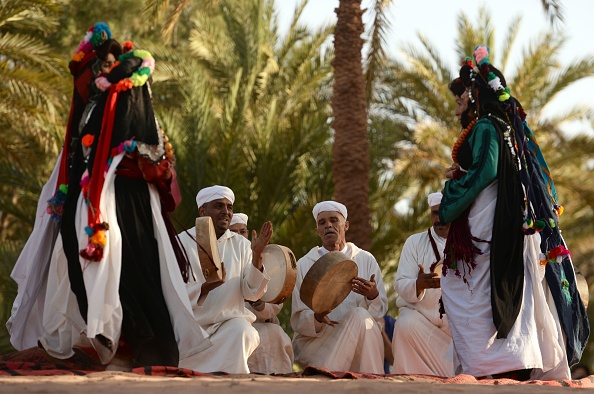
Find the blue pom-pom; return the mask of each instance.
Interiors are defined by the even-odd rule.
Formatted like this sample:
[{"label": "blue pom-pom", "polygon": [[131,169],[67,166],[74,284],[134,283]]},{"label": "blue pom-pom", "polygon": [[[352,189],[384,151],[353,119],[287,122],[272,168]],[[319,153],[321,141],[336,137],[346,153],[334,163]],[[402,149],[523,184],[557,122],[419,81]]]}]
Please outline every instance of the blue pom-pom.
[{"label": "blue pom-pom", "polygon": [[85,230],[85,232],[88,236],[92,236],[94,234],[94,230],[90,226],[86,226],[84,230]]},{"label": "blue pom-pom", "polygon": [[105,22],[99,22],[94,25],[92,35],[90,39],[91,44],[95,47],[97,47],[104,43],[106,40],[111,39],[112,35],[109,27]]},{"label": "blue pom-pom", "polygon": [[110,29],[108,25],[104,22],[99,22],[95,24],[93,29],[93,33],[97,33],[100,34],[104,32],[106,32],[108,40],[112,38],[112,34]]},{"label": "blue pom-pom", "polygon": [[124,150],[129,153],[131,153],[135,151],[136,147],[136,140],[131,140],[129,144],[125,143],[124,146]]}]

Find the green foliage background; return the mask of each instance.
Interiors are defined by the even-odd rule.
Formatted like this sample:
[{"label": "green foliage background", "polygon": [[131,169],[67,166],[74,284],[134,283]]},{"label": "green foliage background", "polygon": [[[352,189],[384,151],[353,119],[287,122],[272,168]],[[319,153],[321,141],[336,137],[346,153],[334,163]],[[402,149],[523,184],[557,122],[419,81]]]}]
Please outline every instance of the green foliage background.
[{"label": "green foliage background", "polygon": [[[318,201],[333,197],[331,173],[332,119],[329,103],[332,92],[332,25],[311,31],[299,19],[307,0],[298,7],[287,33],[280,34],[272,0],[189,0],[179,13],[171,13],[175,5],[165,1],[97,0],[90,5],[86,0],[5,0],[0,9],[0,322],[8,320],[17,285],[8,277],[34,225],[38,195],[57,161],[65,129],[71,92],[67,61],[90,25],[98,21],[108,22],[117,40],[132,40],[136,46],[150,50],[158,61],[152,87],[157,114],[173,144],[177,159],[176,168],[184,201],[174,214],[181,227],[191,227],[196,214],[194,195],[203,186],[222,184],[232,187],[236,194],[235,210],[250,215],[249,229],[259,229],[264,220],[272,220],[275,232],[272,242],[290,247],[298,258],[318,243],[310,208]],[[437,49],[421,35],[416,43],[403,47],[404,61],[388,57],[383,36],[389,24],[382,13],[387,2],[378,2],[365,35],[370,49],[365,60],[369,98],[368,134],[371,152],[370,201],[373,234],[371,251],[381,265],[390,300],[390,314],[397,315],[392,285],[401,247],[408,236],[430,226],[425,196],[443,185],[443,170],[451,164],[450,149],[460,129],[453,115],[454,101],[446,86],[454,76]],[[594,275],[590,262],[594,256],[594,199],[593,166],[594,138],[579,132],[569,136],[560,131],[560,125],[573,120],[593,122],[594,108],[572,108],[559,115],[544,117],[541,112],[558,93],[576,81],[594,75],[594,58],[591,53],[564,65],[557,55],[564,42],[563,34],[547,32],[535,36],[535,45],[515,42],[520,20],[514,21],[501,41],[496,41],[488,10],[483,8],[474,22],[467,14],[459,15],[457,53],[462,59],[478,43],[485,43],[493,49],[492,61],[508,76],[508,84],[527,110],[529,119],[552,170],[566,212],[560,219],[576,265],[592,283]],[[516,44],[524,49],[519,64],[511,67],[508,54]],[[0,354],[12,351],[4,325],[0,327]],[[290,301],[286,302],[279,320],[289,334]],[[590,342],[584,360],[591,366],[593,352]],[[161,33],[164,26],[173,26],[165,38]],[[404,200],[403,209],[395,210],[395,204]]]}]

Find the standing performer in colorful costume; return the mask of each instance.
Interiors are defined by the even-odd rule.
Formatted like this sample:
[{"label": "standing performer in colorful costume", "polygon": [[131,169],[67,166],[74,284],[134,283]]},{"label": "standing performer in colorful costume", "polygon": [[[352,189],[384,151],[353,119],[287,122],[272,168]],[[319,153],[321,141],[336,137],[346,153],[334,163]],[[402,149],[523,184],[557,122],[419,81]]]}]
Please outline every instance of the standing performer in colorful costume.
[{"label": "standing performer in colorful costume", "polygon": [[440,222],[451,224],[445,249],[444,276],[441,281],[443,304],[450,324],[455,350],[459,364],[456,372],[479,376],[510,377],[523,380],[531,378],[546,379],[569,378],[569,366],[579,360],[589,334],[589,326],[584,307],[575,287],[575,275],[568,252],[558,230],[557,215],[562,211],[556,200],[551,179],[543,176],[544,163],[533,134],[525,122],[526,115],[518,101],[512,97],[502,74],[490,64],[488,47],[477,46],[474,56],[476,67],[468,57],[460,71],[460,77],[451,83],[450,88],[456,97],[456,113],[464,128],[452,151],[453,165],[446,174],[448,178],[440,208]]},{"label": "standing performer in colorful costume", "polygon": [[[75,91],[66,138],[59,166],[47,186],[57,190],[47,209],[47,216],[52,215],[59,225],[59,232],[52,247],[42,252],[44,260],[50,253],[49,268],[38,266],[42,259],[22,261],[37,271],[42,270],[37,285],[41,290],[35,300],[28,300],[27,305],[43,303],[39,342],[50,355],[57,358],[68,358],[74,355],[74,345],[91,344],[102,364],[109,364],[122,344],[130,354],[130,366],[165,365],[177,366],[180,360],[193,355],[210,346],[207,335],[193,319],[192,308],[184,284],[188,270],[165,211],[174,210],[176,203],[176,188],[172,167],[173,151],[155,119],[148,81],[154,67],[154,59],[147,51],[131,50],[121,56],[108,74],[101,73],[93,82],[84,68],[93,58],[99,43],[112,37],[107,25],[100,23],[91,28],[69,66],[75,77]],[[22,290],[19,282],[19,305],[13,310],[12,333],[30,328],[15,325],[19,314],[30,314],[31,308],[25,311],[23,301],[34,282],[27,281]],[[95,107],[81,115],[81,110],[88,102],[90,89],[93,83],[103,93],[97,98]],[[31,249],[22,252],[31,257]]]}]

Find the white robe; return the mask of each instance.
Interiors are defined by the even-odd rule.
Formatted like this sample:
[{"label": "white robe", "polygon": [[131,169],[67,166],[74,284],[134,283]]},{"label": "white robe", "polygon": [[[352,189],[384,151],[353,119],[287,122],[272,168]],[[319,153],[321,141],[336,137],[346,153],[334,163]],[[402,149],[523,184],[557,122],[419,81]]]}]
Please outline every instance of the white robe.
[{"label": "white robe", "polygon": [[208,333],[213,346],[205,351],[181,362],[179,366],[203,372],[249,373],[247,362],[249,356],[259,344],[258,332],[250,324],[255,321],[255,317],[245,306],[245,300],[257,301],[263,295],[270,278],[264,269],[263,273],[253,266],[251,244],[247,239],[228,230],[218,239],[219,254],[226,270],[226,279],[225,283],[211,291],[205,298],[199,299],[201,286],[205,280],[200,268],[197,248],[195,240],[195,228],[188,230],[191,236],[184,232],[178,235],[188,255],[195,278],[188,283],[187,288],[193,306],[194,318]]},{"label": "white robe", "polygon": [[329,319],[340,322],[334,328],[315,320],[313,311],[302,302],[299,295],[303,279],[313,264],[327,251],[319,247],[314,247],[298,261],[298,275],[292,298],[292,309],[291,324],[295,332],[293,343],[296,362],[305,367],[310,365],[321,366],[333,371],[346,371],[383,374],[384,348],[382,336],[383,318],[387,310],[388,302],[384,287],[380,268],[375,259],[369,252],[360,249],[349,241],[344,251],[358,266],[358,276],[368,280],[374,273],[379,295],[373,300],[368,300],[363,296],[351,291],[345,300],[328,315]]},{"label": "white robe", "polygon": [[[466,284],[450,270],[441,280],[444,306],[449,320],[456,354],[459,361],[456,372],[481,377],[515,370],[535,368],[531,377],[554,379],[569,378],[569,371],[559,322],[554,311],[555,305],[547,303],[547,290],[543,285],[545,267],[540,265],[540,237],[538,233],[524,237],[524,284],[522,304],[519,314],[507,337],[503,339],[496,339],[495,327],[492,320],[490,270],[490,244],[473,242],[484,254],[474,256],[477,265],[470,275]],[[468,219],[470,230],[473,236],[487,241],[491,240],[493,223],[497,198],[497,180],[481,192],[471,207]]]},{"label": "white robe", "polygon": [[10,317],[6,324],[11,343],[16,350],[22,350],[37,346],[37,342],[43,333],[42,326],[43,311],[47,281],[47,272],[55,243],[59,230],[59,226],[46,211],[47,207],[47,201],[53,196],[56,189],[60,162],[62,153],[61,152],[53,171],[48,181],[44,186],[39,197],[33,230],[18,259],[11,273],[11,278],[18,284],[18,292],[13,304]]},{"label": "white robe", "polygon": [[[396,303],[399,309],[399,314],[394,326],[394,333],[392,343],[394,362],[392,373],[399,374],[422,374],[448,377],[453,376],[453,365],[452,340],[447,317],[440,318],[439,307],[439,300],[441,296],[441,289],[424,289],[417,298],[416,283],[419,271],[419,265],[423,266],[425,273],[429,273],[431,265],[438,260],[435,255],[427,231],[410,236],[406,241],[402,250],[394,284],[394,288],[397,294]],[[446,240],[436,234],[432,226],[430,230],[440,255],[440,262],[443,258],[443,252]]]},{"label": "white robe", "polygon": [[[34,245],[24,251],[27,260],[18,261],[14,272],[22,272],[25,267],[35,267],[28,275],[37,280],[22,280],[12,313],[11,332],[15,333],[15,342],[22,336],[19,331],[41,332],[39,339],[47,352],[54,357],[64,359],[74,355],[73,347],[82,336],[89,340],[97,352],[102,363],[108,364],[115,354],[120,335],[123,314],[119,298],[119,279],[121,264],[121,235],[117,220],[115,204],[115,172],[124,152],[114,157],[105,178],[100,207],[104,220],[111,225],[106,233],[107,243],[104,249],[104,258],[99,262],[89,262],[80,257],[88,303],[87,324],[83,320],[75,297],[70,288],[67,260],[63,250],[61,238],[58,234],[53,250],[46,250],[52,255],[48,271],[44,271],[43,264],[36,266],[36,261],[29,258]],[[206,333],[193,318],[192,309],[170,240],[160,210],[160,202],[158,193],[154,186],[149,184],[149,191],[154,231],[159,250],[161,284],[172,324],[181,359],[191,356],[211,346]],[[81,194],[78,201],[75,226],[80,245],[85,245],[88,239],[84,229],[87,223],[87,209]],[[35,317],[35,305],[44,304],[42,320],[37,319],[34,325],[16,325],[20,320],[19,315]],[[115,344],[110,350],[94,338],[100,334]],[[36,291],[36,286],[46,290],[45,294],[37,293],[36,300],[24,301]],[[27,342],[20,342],[27,347],[38,344],[32,342],[33,334],[26,334]],[[34,230],[32,237],[39,237],[38,233]],[[48,185],[55,182],[53,175]],[[43,262],[45,258],[37,257]]]},{"label": "white robe", "polygon": [[277,304],[265,303],[264,309],[260,311],[255,310],[248,302],[246,306],[256,317],[256,321],[251,324],[257,331],[260,337],[260,343],[256,349],[250,356],[248,360],[249,371],[253,373],[272,374],[284,374],[291,373],[294,359],[294,355],[291,340],[280,325],[277,316],[282,308],[282,304]]}]

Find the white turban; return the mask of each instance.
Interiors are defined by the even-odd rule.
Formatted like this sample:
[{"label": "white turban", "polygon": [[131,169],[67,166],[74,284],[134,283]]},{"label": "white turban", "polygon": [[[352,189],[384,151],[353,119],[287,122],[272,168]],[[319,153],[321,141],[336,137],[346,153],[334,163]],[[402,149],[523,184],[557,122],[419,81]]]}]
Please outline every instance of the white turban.
[{"label": "white turban", "polygon": [[441,204],[441,201],[443,196],[441,192],[436,192],[428,195],[428,205],[431,207],[436,206]]},{"label": "white turban", "polygon": [[335,201],[329,201],[325,201],[317,203],[314,207],[312,212],[315,220],[317,221],[318,215],[322,212],[327,212],[325,211],[333,212],[337,212],[341,213],[344,218],[347,219],[347,210],[346,206],[342,204]]},{"label": "white turban", "polygon": [[196,201],[198,208],[207,203],[214,200],[225,198],[229,200],[233,205],[235,198],[234,193],[230,188],[223,186],[216,185],[214,186],[208,187],[201,189],[198,193],[196,197]]},{"label": "white turban", "polygon": [[243,224],[247,226],[248,221],[248,217],[246,214],[240,213],[235,213],[237,214],[233,214],[232,220],[230,224],[230,225],[239,224]]}]

